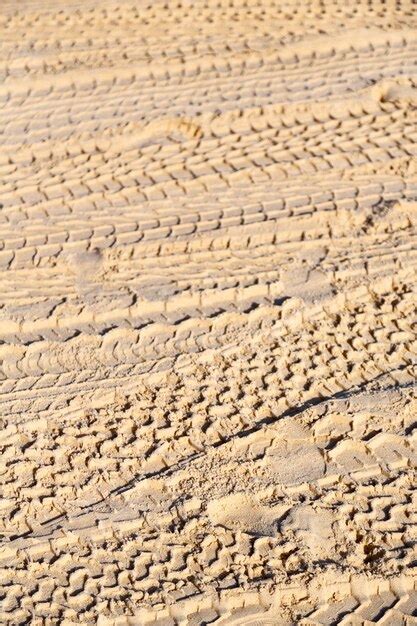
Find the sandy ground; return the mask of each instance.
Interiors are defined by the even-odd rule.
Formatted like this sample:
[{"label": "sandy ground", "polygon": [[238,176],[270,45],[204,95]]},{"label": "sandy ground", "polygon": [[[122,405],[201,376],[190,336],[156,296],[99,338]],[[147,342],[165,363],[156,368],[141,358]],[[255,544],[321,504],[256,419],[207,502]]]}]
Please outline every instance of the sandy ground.
[{"label": "sandy ground", "polygon": [[417,624],[413,571],[416,510],[413,435],[417,403],[413,362],[416,347],[417,83],[417,5],[410,1],[270,0],[2,1],[0,7],[0,385],[1,457],[0,624],[132,626],[267,625],[364,625],[409,626]]}]

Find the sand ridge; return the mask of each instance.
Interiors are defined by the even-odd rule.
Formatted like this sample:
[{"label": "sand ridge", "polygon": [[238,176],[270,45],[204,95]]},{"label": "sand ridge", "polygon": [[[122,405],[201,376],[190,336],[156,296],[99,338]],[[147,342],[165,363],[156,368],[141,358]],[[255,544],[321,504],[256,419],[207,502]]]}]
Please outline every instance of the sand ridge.
[{"label": "sand ridge", "polygon": [[3,0],[0,7],[0,531],[0,620],[1,624],[132,626],[250,626],[411,625],[416,623],[415,558],[416,281],[417,151],[417,10],[413,0],[373,2],[242,0],[94,1]]}]

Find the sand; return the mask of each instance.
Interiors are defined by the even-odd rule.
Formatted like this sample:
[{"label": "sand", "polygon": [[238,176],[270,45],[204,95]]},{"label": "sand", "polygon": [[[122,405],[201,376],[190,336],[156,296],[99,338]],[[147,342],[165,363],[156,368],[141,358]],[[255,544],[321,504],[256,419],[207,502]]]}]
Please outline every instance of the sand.
[{"label": "sand", "polygon": [[417,6],[412,1],[270,0],[3,0],[0,4],[0,481],[0,624],[11,625],[217,626],[416,625],[417,598],[413,573],[416,512],[414,427],[416,410],[417,22]]}]

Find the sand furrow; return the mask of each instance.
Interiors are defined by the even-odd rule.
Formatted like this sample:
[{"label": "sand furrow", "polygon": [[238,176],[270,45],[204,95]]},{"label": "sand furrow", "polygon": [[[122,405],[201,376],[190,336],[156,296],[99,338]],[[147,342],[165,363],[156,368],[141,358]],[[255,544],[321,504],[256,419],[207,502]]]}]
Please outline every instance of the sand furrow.
[{"label": "sand furrow", "polygon": [[417,12],[414,0],[342,2],[338,0],[105,0],[101,1],[2,0],[0,14],[0,623],[7,625],[190,626],[219,625],[333,626],[415,624],[416,414]]}]

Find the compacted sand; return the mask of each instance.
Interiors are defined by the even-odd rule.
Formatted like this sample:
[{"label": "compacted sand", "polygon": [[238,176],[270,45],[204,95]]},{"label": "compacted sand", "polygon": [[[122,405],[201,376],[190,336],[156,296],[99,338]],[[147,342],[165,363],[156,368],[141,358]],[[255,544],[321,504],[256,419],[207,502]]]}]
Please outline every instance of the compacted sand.
[{"label": "compacted sand", "polygon": [[417,169],[417,5],[411,0],[117,0],[2,0],[0,7],[0,248],[1,624],[80,624],[153,626],[244,625],[416,625],[413,568],[416,511],[413,432],[417,404],[413,360],[415,354]]}]

